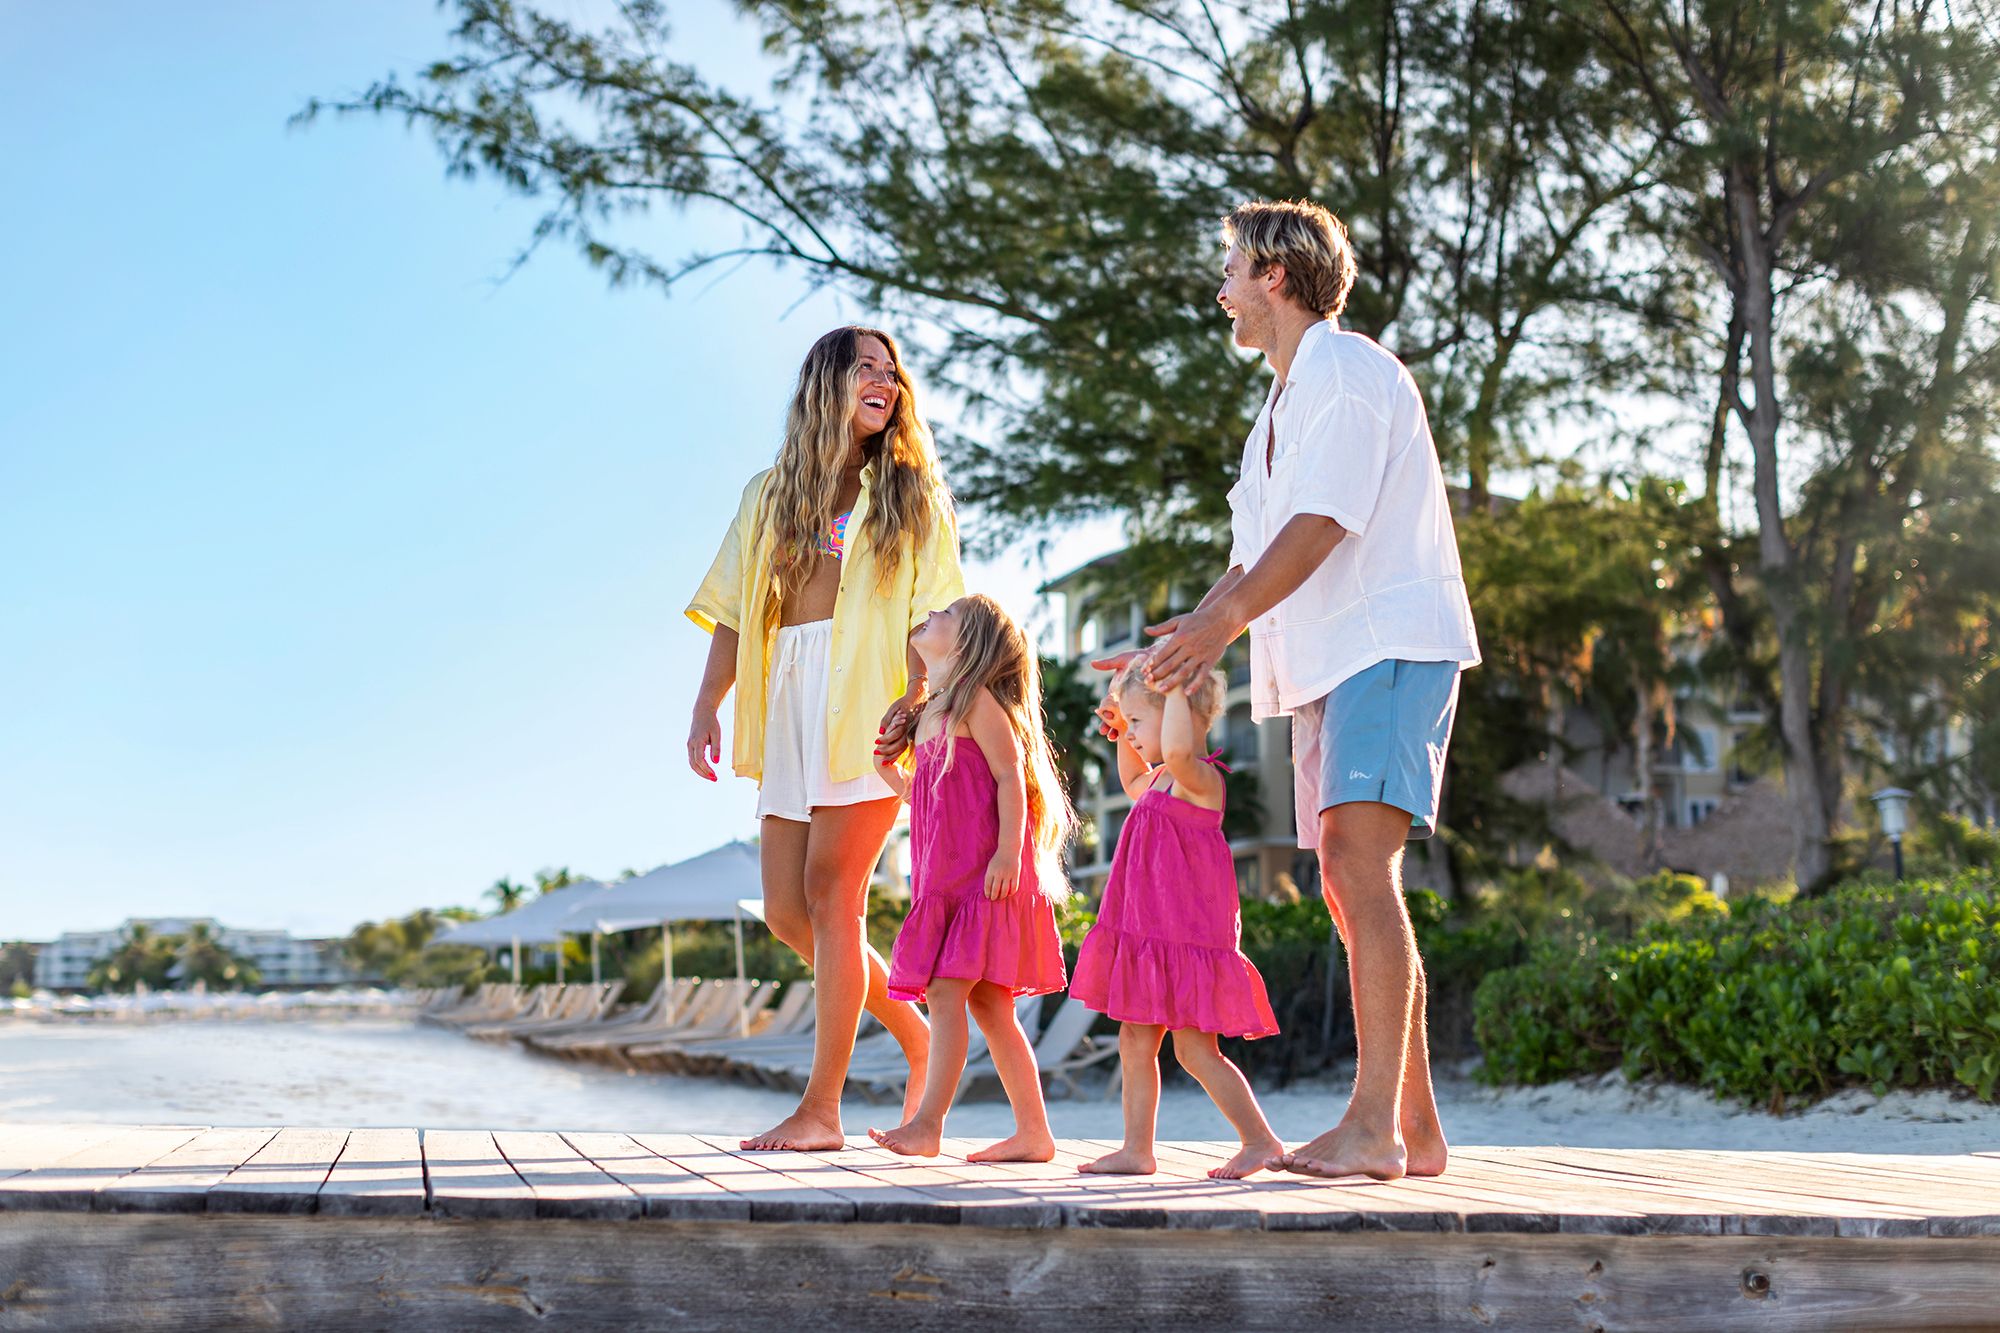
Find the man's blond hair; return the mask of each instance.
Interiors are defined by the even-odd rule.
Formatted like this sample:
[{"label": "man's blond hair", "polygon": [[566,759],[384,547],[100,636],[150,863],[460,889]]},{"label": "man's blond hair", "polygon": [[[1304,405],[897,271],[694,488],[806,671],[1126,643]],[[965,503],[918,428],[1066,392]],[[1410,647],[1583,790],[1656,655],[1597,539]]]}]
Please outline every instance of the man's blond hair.
[{"label": "man's blond hair", "polygon": [[1330,210],[1308,200],[1254,201],[1236,207],[1223,222],[1224,245],[1233,244],[1258,275],[1274,264],[1284,267],[1286,278],[1280,294],[1331,319],[1343,311],[1358,270],[1346,227]]}]

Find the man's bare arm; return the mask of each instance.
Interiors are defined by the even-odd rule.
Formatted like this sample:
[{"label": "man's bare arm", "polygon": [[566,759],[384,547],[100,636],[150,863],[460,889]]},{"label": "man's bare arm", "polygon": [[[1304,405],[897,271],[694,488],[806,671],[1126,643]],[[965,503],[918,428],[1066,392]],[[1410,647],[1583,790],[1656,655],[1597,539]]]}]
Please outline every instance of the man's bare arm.
[{"label": "man's bare arm", "polygon": [[1157,649],[1147,668],[1148,682],[1163,690],[1177,685],[1189,689],[1206,672],[1214,669],[1226,648],[1248,625],[1290,595],[1324,562],[1347,532],[1336,520],[1315,514],[1299,514],[1290,519],[1258,561],[1233,582],[1225,578],[1199,608],[1176,620],[1169,639]]}]

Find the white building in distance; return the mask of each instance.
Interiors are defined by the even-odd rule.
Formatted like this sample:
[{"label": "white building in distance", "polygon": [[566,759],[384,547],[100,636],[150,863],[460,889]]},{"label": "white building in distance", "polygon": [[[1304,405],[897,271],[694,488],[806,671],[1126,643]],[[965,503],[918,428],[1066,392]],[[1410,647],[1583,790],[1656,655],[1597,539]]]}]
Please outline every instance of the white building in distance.
[{"label": "white building in distance", "polygon": [[184,934],[197,924],[209,926],[220,946],[255,963],[263,987],[310,987],[340,985],[359,980],[342,958],[339,939],[298,938],[283,930],[248,930],[226,927],[209,918],[131,918],[114,929],[66,933],[40,948],[36,958],[35,986],[53,990],[85,988],[90,971],[99,960],[116,951],[134,926],[143,926],[156,936]]}]

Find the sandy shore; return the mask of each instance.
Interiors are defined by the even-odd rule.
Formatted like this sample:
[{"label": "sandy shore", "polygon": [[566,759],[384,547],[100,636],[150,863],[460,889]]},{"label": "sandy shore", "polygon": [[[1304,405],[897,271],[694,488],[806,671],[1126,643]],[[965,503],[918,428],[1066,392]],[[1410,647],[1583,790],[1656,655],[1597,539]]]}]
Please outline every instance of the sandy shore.
[{"label": "sandy shore", "polygon": [[[792,1105],[785,1095],[722,1081],[620,1073],[597,1066],[556,1061],[449,1033],[388,1022],[255,1024],[191,1022],[142,1028],[29,1024],[0,1027],[0,1121],[143,1123],[404,1125],[750,1133],[778,1120]],[[1619,1077],[1525,1089],[1489,1089],[1457,1073],[1440,1081],[1440,1107],[1451,1138],[1463,1144],[1935,1153],[2000,1150],[2000,1108],[1943,1093],[1843,1094],[1802,1112],[1781,1117],[1716,1100],[1692,1089],[1629,1086]],[[1290,1140],[1303,1140],[1329,1126],[1345,1102],[1348,1079],[1338,1077],[1262,1094],[1273,1127]],[[1197,1088],[1177,1079],[1163,1097],[1159,1131],[1165,1138],[1224,1138],[1229,1126]],[[1058,1135],[1077,1138],[1115,1138],[1121,1130],[1118,1102],[1094,1097],[1055,1102],[1050,1109]],[[1011,1123],[1005,1103],[979,1102],[954,1110],[950,1133],[998,1137]],[[894,1123],[890,1108],[854,1101],[845,1109],[849,1131]]]}]

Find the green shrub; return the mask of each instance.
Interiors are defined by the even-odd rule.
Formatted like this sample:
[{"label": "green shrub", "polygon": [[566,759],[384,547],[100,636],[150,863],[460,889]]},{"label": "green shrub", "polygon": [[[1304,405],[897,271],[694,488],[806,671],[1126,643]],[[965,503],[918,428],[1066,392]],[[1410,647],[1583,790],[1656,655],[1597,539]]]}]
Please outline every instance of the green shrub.
[{"label": "green shrub", "polygon": [[1623,943],[1584,939],[1572,947],[1540,946],[1523,965],[1489,975],[1476,993],[1474,1028],[1488,1081],[1537,1083],[1621,1066],[1631,1076],[1661,1077],[1776,1106],[1823,1096],[1841,1087],[1963,1087],[1991,1102],[2000,1081],[2000,889],[1991,875],[1970,872],[1946,884],[1862,879],[1817,899],[1750,900],[1733,913],[1681,910]]}]

